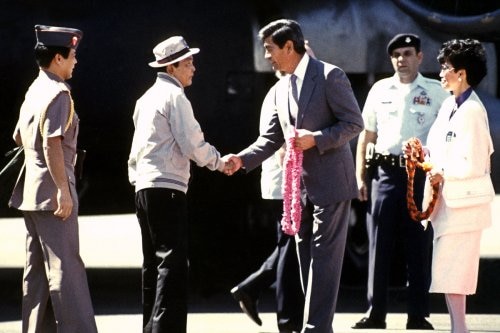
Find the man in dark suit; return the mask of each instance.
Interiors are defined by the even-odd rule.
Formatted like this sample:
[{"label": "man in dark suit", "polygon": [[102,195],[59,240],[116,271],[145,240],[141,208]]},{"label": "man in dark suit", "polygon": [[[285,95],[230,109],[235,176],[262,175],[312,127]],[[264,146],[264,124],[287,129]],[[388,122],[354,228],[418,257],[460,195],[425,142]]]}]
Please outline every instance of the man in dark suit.
[{"label": "man in dark suit", "polygon": [[[280,330],[285,330],[299,331],[302,327],[303,319],[304,297],[300,281],[300,272],[297,255],[295,237],[287,234],[282,230],[281,223],[283,214],[282,177],[282,167],[284,155],[284,148],[280,148],[275,154],[263,162],[261,166],[261,190],[264,206],[270,217],[270,221],[276,221],[276,246],[273,252],[262,264],[259,269],[251,274],[231,290],[232,297],[238,301],[241,308],[254,322],[260,326],[262,322],[258,314],[258,303],[261,293],[275,283],[276,289],[276,311],[277,325]],[[273,87],[268,92],[262,104],[259,131],[265,132],[270,119],[274,113],[275,88]]]},{"label": "man in dark suit", "polygon": [[[286,234],[282,229],[281,223],[283,214],[282,175],[282,169],[285,150],[283,146],[276,153],[261,164],[261,194],[272,221],[277,221],[277,244],[273,252],[262,264],[259,269],[251,274],[231,290],[232,297],[238,301],[241,308],[254,322],[260,326],[262,322],[258,314],[258,301],[261,293],[275,284],[276,288],[276,304],[277,324],[279,329],[292,327],[298,331],[302,328],[304,301],[304,296],[300,282],[300,273],[294,236]],[[259,132],[264,134],[270,119],[274,113],[275,87],[272,87],[265,96],[261,109]],[[311,58],[316,58],[315,53],[305,40],[305,48],[307,53]],[[276,78],[281,78],[283,74],[276,70]]]},{"label": "man in dark suit", "polygon": [[[349,142],[363,130],[363,120],[349,81],[344,72],[336,66],[313,59],[306,54],[304,39],[299,23],[291,20],[282,19],[270,23],[260,30],[259,35],[265,49],[265,57],[271,62],[273,69],[289,74],[280,79],[275,86],[275,97],[271,107],[275,110],[267,128],[254,143],[236,155],[229,156],[234,168],[225,171],[228,176],[242,167],[248,172],[255,168],[282,146],[291,133],[295,133],[293,146],[286,149],[296,149],[303,152],[303,161],[301,173],[301,199],[302,207],[301,228],[296,236],[301,272],[301,281],[305,296],[303,332],[331,333],[340,280],[351,200],[358,195],[353,158]],[[294,332],[293,328],[280,332]]]}]

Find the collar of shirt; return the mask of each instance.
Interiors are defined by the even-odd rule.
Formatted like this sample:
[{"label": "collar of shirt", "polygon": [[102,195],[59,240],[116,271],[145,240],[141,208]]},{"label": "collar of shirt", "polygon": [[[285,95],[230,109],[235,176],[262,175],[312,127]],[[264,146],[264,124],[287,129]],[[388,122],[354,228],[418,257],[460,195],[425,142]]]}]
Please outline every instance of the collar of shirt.
[{"label": "collar of shirt", "polygon": [[297,76],[296,84],[297,86],[297,95],[300,96],[300,94],[303,82],[307,68],[308,64],[310,58],[307,53],[305,53],[296,68],[293,74]]},{"label": "collar of shirt", "polygon": [[41,72],[45,73],[45,75],[50,79],[59,82],[64,83],[70,90],[70,85],[65,81],[57,75],[53,73],[42,68],[40,68]]},{"label": "collar of shirt", "polygon": [[455,99],[457,106],[460,107],[463,102],[467,99],[468,99],[471,94],[473,90],[472,87],[470,87],[466,90],[460,95]]},{"label": "collar of shirt", "polygon": [[418,87],[422,88],[422,89],[426,90],[425,80],[423,76],[419,73],[417,73],[417,77],[411,83],[407,84],[403,84],[399,79],[398,75],[395,73],[392,77],[392,83],[391,87],[394,88],[400,88],[405,86],[409,86],[410,87],[410,91]]},{"label": "collar of shirt", "polygon": [[165,72],[158,72],[157,75],[158,78],[167,80],[174,84],[178,86],[183,90],[185,90],[180,82],[180,81],[173,76]]}]

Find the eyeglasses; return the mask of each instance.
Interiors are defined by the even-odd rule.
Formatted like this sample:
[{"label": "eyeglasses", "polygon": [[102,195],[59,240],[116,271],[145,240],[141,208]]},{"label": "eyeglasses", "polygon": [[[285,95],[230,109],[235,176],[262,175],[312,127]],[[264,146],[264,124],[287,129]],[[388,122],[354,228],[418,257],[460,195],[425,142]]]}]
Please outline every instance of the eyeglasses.
[{"label": "eyeglasses", "polygon": [[454,69],[454,68],[447,64],[442,64],[440,68],[441,68],[441,71],[449,71]]}]

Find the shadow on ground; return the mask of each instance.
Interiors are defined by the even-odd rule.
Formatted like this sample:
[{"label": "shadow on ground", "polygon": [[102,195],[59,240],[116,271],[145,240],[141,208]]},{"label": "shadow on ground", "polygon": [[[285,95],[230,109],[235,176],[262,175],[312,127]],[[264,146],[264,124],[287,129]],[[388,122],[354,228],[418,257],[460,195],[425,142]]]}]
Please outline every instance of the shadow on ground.
[{"label": "shadow on ground", "polygon": [[[140,288],[141,282],[140,269],[87,269],[88,278],[96,315],[111,314],[141,314],[141,301]],[[477,294],[467,298],[467,312],[488,314],[495,313],[500,313],[500,286],[497,278],[500,274],[500,259],[481,259]],[[0,321],[7,321],[20,320],[22,269],[0,269]],[[191,291],[189,309],[191,313],[234,312],[239,312],[240,310],[237,304],[231,297],[229,291],[232,286],[227,286],[227,291],[221,290],[215,290],[211,293],[201,293],[194,290]],[[367,290],[362,286],[351,286],[343,285],[340,290],[337,312],[362,313],[366,310],[365,294]],[[389,298],[389,312],[398,313],[406,311],[406,293],[404,288],[391,288]],[[275,307],[273,290],[270,289],[261,296],[258,309],[262,312],[273,312]],[[443,296],[439,294],[431,294],[431,313],[446,313],[446,307]]]}]

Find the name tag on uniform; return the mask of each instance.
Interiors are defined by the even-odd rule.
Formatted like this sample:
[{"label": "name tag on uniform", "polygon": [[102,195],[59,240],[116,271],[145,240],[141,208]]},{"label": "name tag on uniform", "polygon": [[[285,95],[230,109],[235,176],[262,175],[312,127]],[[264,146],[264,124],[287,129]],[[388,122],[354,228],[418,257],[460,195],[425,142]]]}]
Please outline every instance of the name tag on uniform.
[{"label": "name tag on uniform", "polygon": [[456,137],[456,133],[455,133],[451,131],[449,131],[446,136],[446,142],[450,142]]}]

